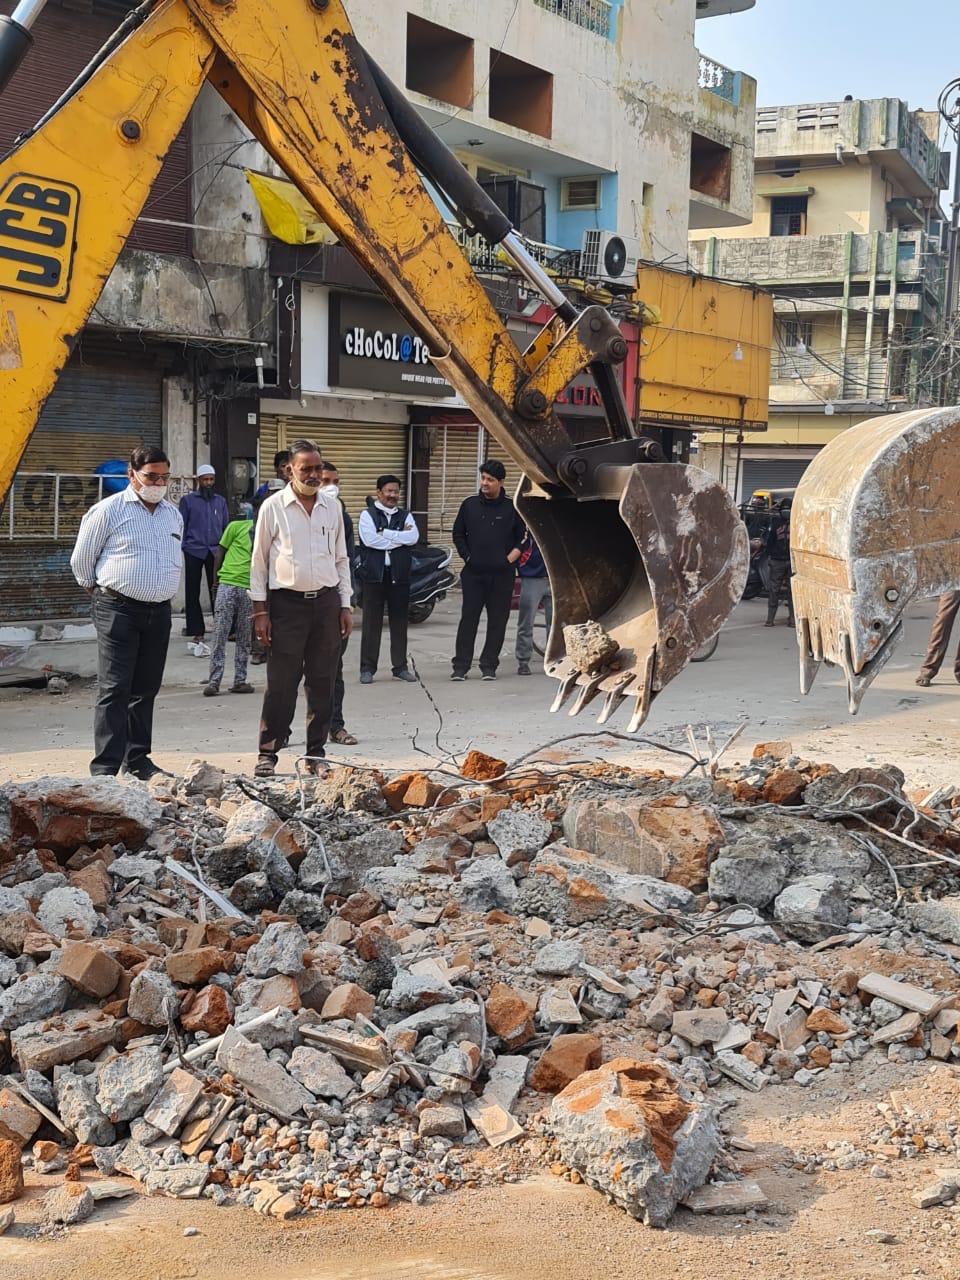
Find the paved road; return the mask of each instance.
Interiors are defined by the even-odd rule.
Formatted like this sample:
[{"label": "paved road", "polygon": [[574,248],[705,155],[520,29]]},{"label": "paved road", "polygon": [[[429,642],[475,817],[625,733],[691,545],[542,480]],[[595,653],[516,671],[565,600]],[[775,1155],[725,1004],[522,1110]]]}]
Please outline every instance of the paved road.
[{"label": "paved road", "polygon": [[[795,635],[784,625],[763,629],[764,602],[751,600],[738,607],[712,659],[686,670],[655,702],[643,734],[677,746],[686,746],[686,724],[711,725],[717,739],[730,732],[742,717],[750,721],[730,757],[743,758],[756,741],[787,736],[802,754],[848,766],[869,759],[897,761],[917,785],[960,781],[955,763],[960,753],[960,690],[949,669],[931,689],[920,690],[913,683],[934,607],[930,601],[917,608],[907,623],[905,640],[868,695],[858,717],[849,717],[840,674],[822,670],[810,698],[799,695]],[[508,633],[507,654],[496,684],[481,683],[476,672],[464,685],[449,682],[450,663],[459,599],[446,600],[428,623],[410,629],[410,651],[443,716],[442,746],[460,752],[472,745],[509,759],[565,733],[598,732],[590,707],[575,720],[548,712],[554,686],[543,674],[519,678],[512,655],[513,623]],[[255,762],[259,696],[222,695],[214,700],[200,697],[207,662],[189,656],[176,624],[164,687],[157,705],[154,754],[159,763],[176,771],[199,755],[231,770],[250,770]],[[90,754],[92,683],[77,682],[63,697],[40,691],[0,690],[0,779],[49,773],[83,774]],[[355,637],[347,652],[347,722],[361,742],[355,749],[332,748],[330,757],[399,767],[425,761],[413,743],[433,751],[438,720],[423,690],[380,673],[371,687],[358,684],[359,642]],[[641,764],[655,759],[644,747],[625,746],[603,737],[570,745],[578,755],[616,756]],[[291,770],[294,754],[305,743],[302,719],[297,719],[290,751],[281,759]],[[260,691],[265,668],[253,667],[252,680]],[[625,710],[611,729],[624,728]]]}]

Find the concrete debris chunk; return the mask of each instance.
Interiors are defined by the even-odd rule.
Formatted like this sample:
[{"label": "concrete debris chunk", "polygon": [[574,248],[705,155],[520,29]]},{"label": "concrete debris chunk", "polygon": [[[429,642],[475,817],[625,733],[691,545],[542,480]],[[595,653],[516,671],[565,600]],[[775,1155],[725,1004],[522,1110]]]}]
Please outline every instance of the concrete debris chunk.
[{"label": "concrete debris chunk", "polygon": [[151,1046],[119,1055],[99,1068],[97,1075],[96,1099],[101,1109],[113,1123],[130,1120],[143,1113],[158,1092],[163,1082],[163,1064],[159,1049]]},{"label": "concrete debris chunk", "polygon": [[313,1095],[278,1063],[269,1058],[262,1046],[252,1043],[233,1027],[228,1027],[216,1055],[216,1062],[234,1077],[256,1100],[273,1113],[283,1117],[295,1115],[314,1102]]},{"label": "concrete debris chunk", "polygon": [[924,990],[911,984],[888,978],[880,974],[871,972],[863,976],[858,983],[859,991],[870,996],[883,998],[901,1009],[914,1011],[928,1017],[937,1010],[942,1001],[942,995]]},{"label": "concrete debris chunk", "polygon": [[619,796],[615,799],[604,799],[587,795],[568,804],[564,814],[563,827],[565,839],[573,848],[605,858],[631,873],[649,876],[696,890],[706,887],[709,866],[725,841],[723,828],[711,812],[678,796],[662,796],[652,801],[642,797]]},{"label": "concrete debris chunk", "polygon": [[61,1185],[47,1192],[42,1201],[41,1212],[43,1220],[50,1224],[69,1226],[83,1221],[91,1215],[96,1203],[90,1190],[84,1183],[67,1181]]},{"label": "concrete debris chunk", "polygon": [[923,1024],[922,1016],[915,1012],[907,1012],[895,1020],[887,1023],[874,1033],[871,1037],[871,1044],[878,1046],[905,1043],[912,1040]]},{"label": "concrete debris chunk", "polygon": [[65,777],[47,776],[28,782],[10,783],[0,788],[0,818],[5,818],[13,845],[28,848],[47,848],[60,855],[70,855],[83,845],[94,849],[121,843],[129,850],[138,850],[150,834],[162,825],[163,810],[145,788],[131,787],[111,778],[92,778],[81,781]]},{"label": "concrete debris chunk", "polygon": [[849,916],[848,900],[841,883],[836,877],[825,874],[805,876],[791,884],[779,894],[774,903],[774,915],[790,935],[807,942],[816,942],[836,932],[838,927],[846,924]]},{"label": "concrete debris chunk", "polygon": [[203,1089],[203,1081],[177,1066],[167,1077],[162,1087],[144,1113],[144,1119],[164,1134],[171,1137],[178,1133],[201,1093]]},{"label": "concrete debris chunk", "polygon": [[82,889],[66,886],[52,889],[44,895],[37,912],[37,917],[42,927],[57,940],[62,939],[69,932],[78,931],[88,936],[94,936],[100,924],[100,918],[88,893]]},{"label": "concrete debris chunk", "polygon": [[709,1183],[695,1189],[682,1200],[683,1206],[695,1214],[731,1215],[744,1214],[754,1210],[761,1210],[768,1207],[769,1200],[757,1183],[746,1181],[728,1183]]},{"label": "concrete debris chunk", "polygon": [[529,860],[547,844],[551,834],[551,826],[540,814],[530,810],[510,808],[503,811],[487,823],[488,836],[496,845],[507,866],[512,866],[523,860]]},{"label": "concrete debris chunk", "polygon": [[333,1054],[305,1046],[299,1046],[294,1051],[287,1066],[290,1075],[315,1097],[345,1099],[356,1090],[356,1085]]},{"label": "concrete debris chunk", "polygon": [[665,1227],[680,1201],[704,1183],[719,1149],[719,1135],[713,1110],[700,1103],[659,1064],[617,1058],[598,1069],[586,1072],[556,1096],[548,1115],[564,1162],[579,1172],[585,1181],[648,1226]]},{"label": "concrete debris chunk", "polygon": [[577,971],[585,958],[583,945],[571,940],[559,939],[544,943],[537,952],[534,958],[534,969],[536,973],[551,976],[569,976]]},{"label": "concrete debris chunk", "polygon": [[277,974],[292,975],[299,974],[304,968],[303,956],[307,949],[306,937],[300,925],[278,922],[269,925],[258,942],[246,953],[245,972],[252,977],[266,978]]},{"label": "concrete debris chunk", "polygon": [[724,1009],[715,1007],[679,1011],[674,1014],[672,1022],[672,1032],[697,1047],[722,1040],[729,1027],[729,1017]]},{"label": "concrete debris chunk", "polygon": [[81,1143],[99,1146],[109,1146],[115,1142],[116,1134],[114,1126],[100,1107],[95,1096],[95,1077],[79,1075],[65,1067],[55,1072],[54,1085],[57,1109],[62,1121]]},{"label": "concrete debris chunk", "polygon": [[498,1147],[523,1136],[524,1131],[513,1116],[508,1113],[494,1096],[487,1091],[478,1098],[471,1095],[464,1100],[464,1110],[468,1119],[491,1147]]},{"label": "concrete debris chunk", "polygon": [[55,1066],[94,1056],[103,1048],[112,1043],[117,1033],[117,1020],[107,1014],[83,1009],[68,1010],[54,1017],[21,1026],[11,1033],[11,1047],[22,1071],[34,1070],[44,1072]]},{"label": "concrete debris chunk", "polygon": [[147,1026],[165,1028],[179,1016],[180,1002],[172,980],[166,973],[151,969],[144,969],[132,980],[128,997],[128,1015]]},{"label": "concrete debris chunk", "polygon": [[0,1030],[15,1030],[27,1024],[36,1022],[64,1009],[71,994],[71,987],[63,978],[55,974],[43,973],[31,973],[16,982],[0,995]]}]

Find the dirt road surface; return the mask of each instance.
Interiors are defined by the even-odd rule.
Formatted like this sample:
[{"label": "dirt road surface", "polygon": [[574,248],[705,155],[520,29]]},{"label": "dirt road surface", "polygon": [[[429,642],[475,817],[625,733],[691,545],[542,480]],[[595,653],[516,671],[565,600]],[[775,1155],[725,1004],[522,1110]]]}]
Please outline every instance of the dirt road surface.
[{"label": "dirt road surface", "polygon": [[[41,1184],[58,1185],[63,1175],[33,1179],[31,1198],[16,1205],[18,1224],[0,1240],[0,1276],[25,1280],[235,1280],[242,1275],[264,1280],[539,1280],[662,1280],[666,1276],[810,1280],[912,1276],[945,1278],[957,1276],[954,1236],[959,1209],[917,1210],[909,1194],[934,1180],[934,1169],[945,1161],[929,1154],[888,1164],[885,1178],[871,1176],[869,1165],[855,1170],[803,1172],[795,1164],[835,1140],[855,1141],[877,1125],[876,1105],[898,1089],[917,1108],[941,1106],[945,1115],[956,1116],[960,1079],[954,1067],[924,1063],[915,1068],[878,1065],[875,1060],[837,1084],[768,1088],[758,1095],[739,1094],[734,1131],[754,1144],[755,1152],[739,1154],[743,1172],[761,1185],[771,1200],[771,1208],[749,1217],[696,1217],[682,1209],[666,1231],[645,1228],[587,1188],[545,1175],[520,1183],[459,1192],[424,1206],[341,1212],[280,1224],[241,1209],[217,1209],[209,1203],[136,1198],[99,1206],[90,1221],[53,1239],[33,1238]],[[868,1231],[889,1232],[894,1242],[875,1243]],[[190,1226],[200,1234],[183,1237]]]},{"label": "dirt road surface", "polygon": [[[772,631],[762,627],[766,603],[757,600],[740,604],[710,661],[691,666],[656,699],[643,734],[682,748],[687,746],[686,725],[710,725],[720,741],[745,717],[750,722],[728,759],[746,759],[756,741],[788,737],[800,754],[844,767],[872,759],[898,762],[914,785],[957,782],[956,761],[960,753],[960,690],[949,663],[931,689],[918,689],[914,682],[935,606],[927,601],[912,612],[900,648],[867,695],[858,717],[849,716],[842,679],[835,669],[822,669],[810,698],[799,694],[795,633],[780,621]],[[596,701],[576,719],[548,713],[555,685],[540,673],[528,678],[517,677],[511,622],[497,684],[482,683],[476,670],[465,684],[451,684],[449,663],[458,616],[458,598],[447,599],[427,623],[410,628],[410,654],[442,713],[444,745],[459,752],[472,745],[508,760],[558,736],[577,732],[596,733]],[[200,696],[208,661],[189,656],[176,618],[164,686],[156,706],[154,758],[173,772],[200,756],[230,771],[252,771],[265,667],[250,668],[257,695]],[[0,689],[0,780],[51,773],[85,775],[91,749],[93,682],[75,681],[66,695],[19,689]],[[412,741],[433,750],[438,720],[422,688],[392,680],[387,663],[370,687],[358,684],[359,636],[349,645],[345,668],[347,725],[361,741],[356,748],[330,747],[331,759],[400,768],[423,762]],[[649,760],[647,749],[607,740],[569,745],[572,754],[615,756],[637,764]],[[305,748],[301,701],[290,750],[281,757],[281,769],[293,770],[294,755]],[[627,722],[623,709],[609,727],[621,731]],[[85,655],[88,666],[95,657],[92,644]],[[225,676],[232,678],[232,649]]]}]

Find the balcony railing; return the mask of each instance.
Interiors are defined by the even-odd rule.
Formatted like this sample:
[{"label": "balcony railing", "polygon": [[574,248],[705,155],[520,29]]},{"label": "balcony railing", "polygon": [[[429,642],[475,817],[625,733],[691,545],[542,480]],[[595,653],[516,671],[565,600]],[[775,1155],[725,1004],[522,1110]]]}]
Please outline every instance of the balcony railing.
[{"label": "balcony railing", "polygon": [[534,0],[538,6],[577,25],[586,30],[608,39],[610,34],[612,5],[606,0]]},{"label": "balcony railing", "polygon": [[[490,273],[504,273],[514,269],[504,252],[496,246],[491,247],[481,235],[470,235],[459,223],[447,223],[448,228],[475,270]],[[580,252],[524,238],[524,244],[528,252],[542,265],[557,265],[557,260],[562,258],[566,270],[574,274],[579,270]]]},{"label": "balcony railing", "polygon": [[740,98],[740,74],[702,54],[699,54],[698,75],[698,87],[707,90],[737,106]]}]

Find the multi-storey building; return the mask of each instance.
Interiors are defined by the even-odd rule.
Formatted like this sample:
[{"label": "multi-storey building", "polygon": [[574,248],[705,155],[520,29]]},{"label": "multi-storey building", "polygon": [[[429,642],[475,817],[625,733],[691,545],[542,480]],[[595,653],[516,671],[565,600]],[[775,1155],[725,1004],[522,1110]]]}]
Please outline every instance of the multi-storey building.
[{"label": "multi-storey building", "polygon": [[745,498],[757,487],[792,487],[817,451],[840,430],[871,417],[938,401],[942,371],[936,344],[944,308],[945,230],[939,195],[947,184],[949,157],[937,148],[939,118],[935,112],[913,111],[896,98],[761,108],[757,111],[754,211],[750,225],[706,232],[691,229],[690,262],[704,273],[757,283],[775,292],[775,346],[772,354],[769,430],[762,436],[746,434],[739,448],[734,436],[705,435],[700,438],[701,462]]},{"label": "multi-storey building", "polygon": [[[80,345],[44,410],[4,513],[0,558],[8,588],[0,605],[0,619],[68,615],[85,607],[66,566],[80,514],[102,488],[95,471],[142,439],[163,441],[177,476],[190,477],[199,462],[213,461],[227,497],[238,499],[271,470],[273,452],[299,434],[314,435],[341,469],[346,503],[358,511],[377,473],[391,469],[404,477],[424,528],[446,541],[461,498],[475,487],[477,462],[489,446],[475,420],[441,379],[413,390],[394,365],[345,350],[346,335],[358,324],[402,334],[410,329],[338,243],[286,244],[270,236],[246,174],[276,171],[215,91],[205,86],[82,336]],[[640,258],[682,265],[689,228],[737,227],[752,217],[755,82],[708,59],[710,22],[753,6],[750,0],[522,0],[345,0],[360,41],[509,215],[540,257],[564,263],[568,273],[629,286]],[[125,0],[51,0],[35,30],[35,47],[0,103],[0,146],[8,145],[70,83],[131,5]],[[518,339],[538,328],[534,301],[503,271],[494,254],[456,228],[455,234]],[[587,377],[570,388],[562,409],[589,438],[600,400]]]}]

